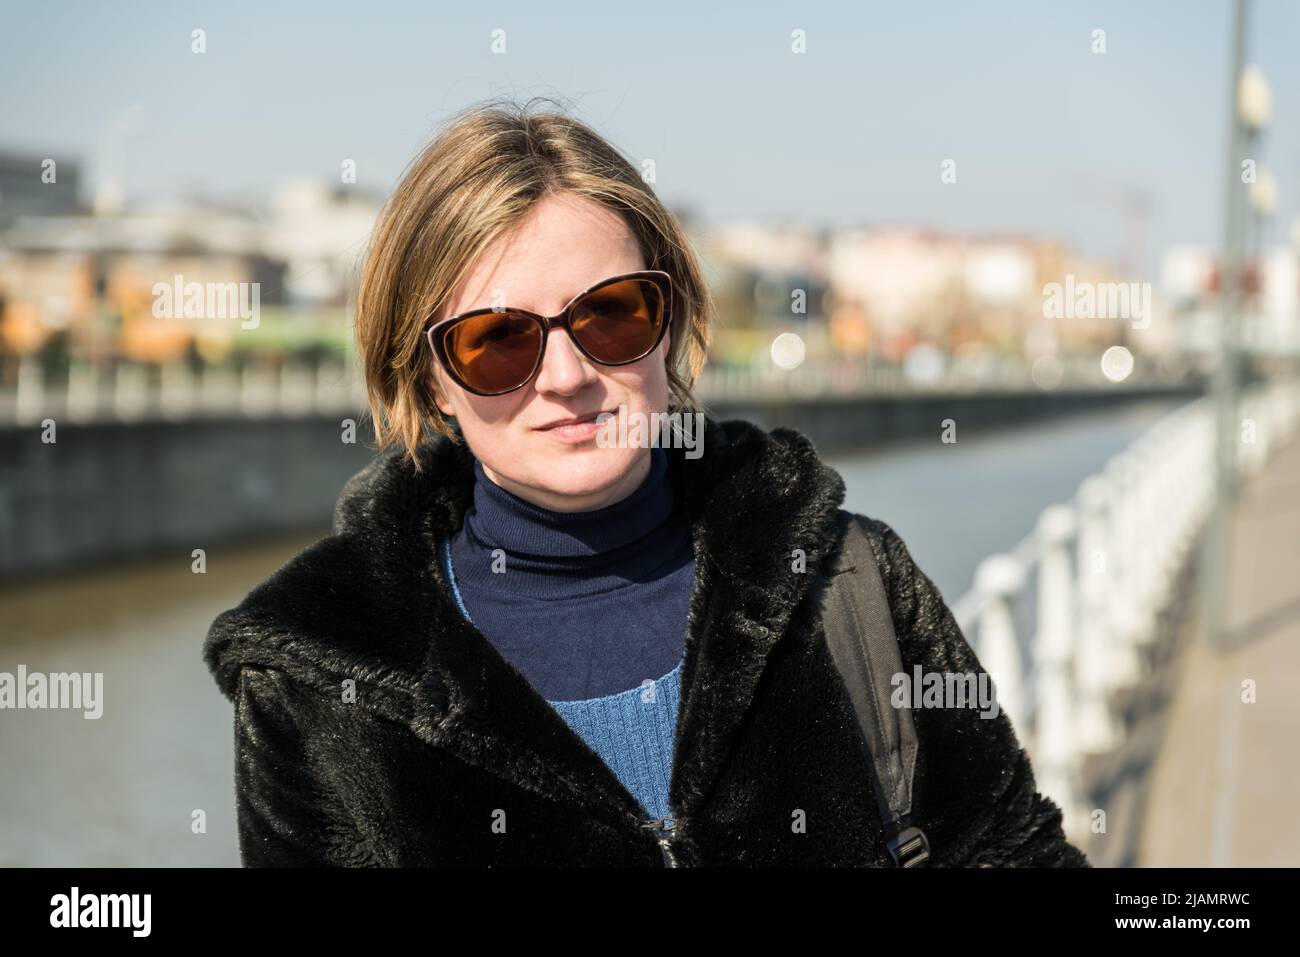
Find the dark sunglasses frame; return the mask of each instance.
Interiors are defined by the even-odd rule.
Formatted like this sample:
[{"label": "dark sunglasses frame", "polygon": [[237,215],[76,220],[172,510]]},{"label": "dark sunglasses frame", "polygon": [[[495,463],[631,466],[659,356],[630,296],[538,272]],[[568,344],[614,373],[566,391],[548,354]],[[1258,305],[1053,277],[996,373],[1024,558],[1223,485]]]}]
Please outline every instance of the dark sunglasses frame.
[{"label": "dark sunglasses frame", "polygon": [[[661,270],[642,270],[614,276],[600,281],[575,295],[559,314],[550,317],[513,307],[485,307],[464,312],[433,323],[426,328],[426,337],[436,357],[450,377],[463,389],[477,395],[487,396],[504,395],[524,387],[538,374],[545,356],[548,333],[553,328],[564,329],[580,352],[594,363],[605,366],[618,366],[630,364],[644,358],[658,347],[673,319],[673,284],[670,274]],[[484,315],[508,313],[532,320],[541,326],[540,346],[534,366],[526,378],[514,387],[496,392],[481,391],[465,382],[455,369],[448,356],[446,345],[447,332],[459,322]],[[592,355],[573,332],[570,324],[573,312],[585,298],[607,286],[633,279],[649,280],[658,286],[664,303],[664,318],[654,342],[641,355],[619,362],[607,362]]]}]

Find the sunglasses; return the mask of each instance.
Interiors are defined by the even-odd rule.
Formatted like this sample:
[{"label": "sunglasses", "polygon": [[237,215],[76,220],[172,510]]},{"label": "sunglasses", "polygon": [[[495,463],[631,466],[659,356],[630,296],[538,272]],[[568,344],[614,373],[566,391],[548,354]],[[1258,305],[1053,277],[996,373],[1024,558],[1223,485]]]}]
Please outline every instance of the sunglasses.
[{"label": "sunglasses", "polygon": [[471,393],[486,396],[506,394],[527,385],[541,367],[550,330],[557,328],[566,330],[576,347],[592,362],[607,366],[619,366],[638,361],[653,352],[663,339],[672,315],[672,281],[667,271],[645,270],[610,277],[577,294],[558,315],[547,317],[514,307],[487,307],[464,312],[431,324],[425,334],[436,357],[454,381]]}]

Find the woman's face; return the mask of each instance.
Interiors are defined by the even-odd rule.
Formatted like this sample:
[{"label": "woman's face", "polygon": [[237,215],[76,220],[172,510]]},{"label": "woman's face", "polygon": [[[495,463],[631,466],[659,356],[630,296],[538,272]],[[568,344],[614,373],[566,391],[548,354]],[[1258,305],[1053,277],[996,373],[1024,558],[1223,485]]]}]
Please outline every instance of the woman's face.
[{"label": "woman's face", "polygon": [[[601,447],[594,436],[577,443],[541,429],[551,422],[606,411],[648,415],[666,411],[669,395],[666,364],[671,332],[666,333],[658,348],[636,363],[614,367],[592,363],[575,347],[566,331],[551,329],[541,367],[529,385],[502,396],[480,396],[461,389],[434,359],[435,392],[439,410],[457,419],[469,447],[493,482],[532,503],[557,511],[587,511],[611,504],[634,492],[649,472],[650,448]],[[482,256],[453,295],[444,316],[501,303],[547,316],[557,314],[577,293],[606,278],[647,268],[635,238],[618,214],[585,197],[565,194],[543,198],[515,233]]]}]

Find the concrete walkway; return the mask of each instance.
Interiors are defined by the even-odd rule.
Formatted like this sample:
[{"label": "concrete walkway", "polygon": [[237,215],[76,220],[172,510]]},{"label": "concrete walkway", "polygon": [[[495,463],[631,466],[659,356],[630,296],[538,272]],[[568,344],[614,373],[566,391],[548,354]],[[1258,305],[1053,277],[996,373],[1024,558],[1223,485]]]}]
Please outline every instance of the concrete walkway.
[{"label": "concrete walkway", "polygon": [[1190,628],[1147,801],[1137,857],[1138,866],[1300,867],[1300,684],[1300,440],[1293,440],[1243,489],[1230,524],[1226,618],[1233,650],[1215,653],[1201,639],[1199,614],[1190,614],[1184,627]]}]

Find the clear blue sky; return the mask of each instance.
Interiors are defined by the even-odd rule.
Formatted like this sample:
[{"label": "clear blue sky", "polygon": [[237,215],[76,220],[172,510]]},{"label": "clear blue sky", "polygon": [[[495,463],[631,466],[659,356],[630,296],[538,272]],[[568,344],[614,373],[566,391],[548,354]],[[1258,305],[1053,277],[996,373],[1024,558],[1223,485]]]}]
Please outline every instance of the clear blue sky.
[{"label": "clear blue sky", "polygon": [[[362,3],[59,3],[10,5],[0,20],[0,148],[83,158],[93,184],[107,143],[118,142],[129,197],[197,190],[264,193],[281,177],[309,172],[336,178],[342,158],[356,159],[360,183],[386,193],[416,149],[458,108],[493,95],[557,94],[630,156],[656,160],[660,195],[713,221],[737,217],[839,224],[904,221],[963,230],[1019,230],[1061,237],[1086,253],[1118,257],[1124,242],[1121,213],[1104,200],[1106,190],[1146,189],[1154,204],[1146,265],[1171,241],[1216,241],[1221,219],[1230,3],[1220,0],[766,3],[655,2],[616,12],[607,3],[505,2],[492,5],[370,1]],[[1273,83],[1275,117],[1259,155],[1275,169],[1281,198],[1273,238],[1283,240],[1300,207],[1300,107],[1300,2],[1255,0],[1248,49]],[[938,165],[948,156],[957,160],[958,184],[941,185]],[[1106,29],[1107,53],[1095,56],[1089,49],[1092,29]],[[190,30],[207,30],[207,54],[190,53]],[[808,53],[790,53],[790,32],[807,31]],[[506,30],[507,54],[490,53],[490,33]]]}]

